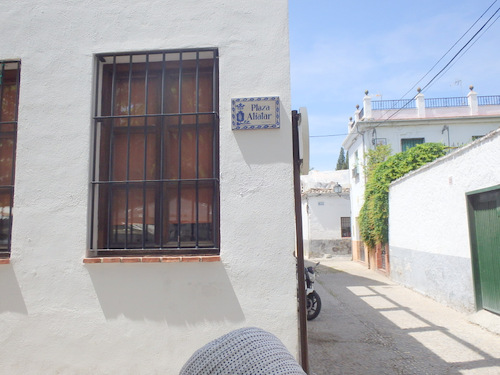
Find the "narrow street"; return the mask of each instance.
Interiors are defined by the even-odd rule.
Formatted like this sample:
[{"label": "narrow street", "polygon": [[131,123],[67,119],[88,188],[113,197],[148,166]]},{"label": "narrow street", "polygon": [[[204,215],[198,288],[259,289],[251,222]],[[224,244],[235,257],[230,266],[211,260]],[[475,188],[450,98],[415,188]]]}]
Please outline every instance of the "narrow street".
[{"label": "narrow street", "polygon": [[[383,374],[500,374],[500,336],[470,322],[467,317],[424,296],[394,283],[386,277],[346,258],[320,259],[319,274],[315,286],[322,300],[322,310],[318,317],[308,323],[310,375],[356,374],[360,375]],[[485,314],[490,324],[499,325],[500,317],[492,314]]]}]

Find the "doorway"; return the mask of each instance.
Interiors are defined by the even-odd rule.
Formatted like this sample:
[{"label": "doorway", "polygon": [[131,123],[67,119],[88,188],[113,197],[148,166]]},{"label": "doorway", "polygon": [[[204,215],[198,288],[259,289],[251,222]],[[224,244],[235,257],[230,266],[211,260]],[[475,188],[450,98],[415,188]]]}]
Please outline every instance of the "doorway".
[{"label": "doorway", "polygon": [[500,185],[492,188],[476,192],[468,193],[468,199],[469,221],[471,241],[471,252],[476,299],[478,309],[482,308],[498,314],[500,314]]}]

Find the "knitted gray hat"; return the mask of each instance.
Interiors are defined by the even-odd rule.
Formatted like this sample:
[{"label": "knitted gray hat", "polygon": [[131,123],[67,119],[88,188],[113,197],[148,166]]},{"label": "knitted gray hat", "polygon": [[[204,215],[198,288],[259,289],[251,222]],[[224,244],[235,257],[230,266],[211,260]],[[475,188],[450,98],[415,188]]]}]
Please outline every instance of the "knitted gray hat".
[{"label": "knitted gray hat", "polygon": [[233,331],[209,343],[195,352],[180,371],[180,375],[286,375],[305,375],[305,373],[279,339],[270,333],[258,328],[248,327]]}]

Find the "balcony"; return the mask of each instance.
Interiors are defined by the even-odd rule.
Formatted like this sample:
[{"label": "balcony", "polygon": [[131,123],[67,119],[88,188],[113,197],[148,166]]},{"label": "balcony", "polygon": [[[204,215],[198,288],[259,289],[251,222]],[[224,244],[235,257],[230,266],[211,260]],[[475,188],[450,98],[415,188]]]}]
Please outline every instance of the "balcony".
[{"label": "balcony", "polygon": [[427,98],[420,92],[412,99],[386,100],[377,100],[372,101],[367,92],[363,100],[363,108],[356,110],[354,120],[350,122],[350,130],[357,121],[371,121],[407,119],[432,118],[442,118],[471,116],[500,115],[500,95],[484,96],[479,96],[473,91],[471,86],[471,90],[467,96],[463,97]]}]

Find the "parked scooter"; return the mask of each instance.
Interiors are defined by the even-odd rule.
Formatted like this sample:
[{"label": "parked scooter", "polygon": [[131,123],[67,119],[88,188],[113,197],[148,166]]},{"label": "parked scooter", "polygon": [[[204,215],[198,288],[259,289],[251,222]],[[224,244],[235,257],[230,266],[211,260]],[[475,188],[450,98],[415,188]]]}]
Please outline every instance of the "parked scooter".
[{"label": "parked scooter", "polygon": [[321,309],[321,300],[319,295],[314,289],[314,284],[317,272],[316,268],[317,268],[320,263],[319,262],[314,266],[305,267],[305,278],[307,309],[307,320],[312,320],[316,318],[319,314]]}]

